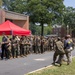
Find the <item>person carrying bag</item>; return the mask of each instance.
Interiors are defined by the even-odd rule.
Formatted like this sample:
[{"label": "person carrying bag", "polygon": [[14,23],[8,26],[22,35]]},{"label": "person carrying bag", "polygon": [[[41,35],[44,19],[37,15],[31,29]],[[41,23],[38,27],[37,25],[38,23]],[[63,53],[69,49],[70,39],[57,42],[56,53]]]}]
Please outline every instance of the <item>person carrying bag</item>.
[{"label": "person carrying bag", "polygon": [[66,35],[64,43],[64,48],[67,59],[67,65],[69,65],[70,64],[72,60],[71,55],[72,57],[71,52],[73,49],[74,51],[73,46],[73,42],[70,35]]}]

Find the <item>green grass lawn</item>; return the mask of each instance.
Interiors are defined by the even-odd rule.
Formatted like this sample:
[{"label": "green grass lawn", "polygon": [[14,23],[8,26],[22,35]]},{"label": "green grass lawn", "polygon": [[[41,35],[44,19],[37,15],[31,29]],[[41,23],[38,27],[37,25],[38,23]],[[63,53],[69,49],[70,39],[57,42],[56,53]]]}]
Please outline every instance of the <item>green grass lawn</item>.
[{"label": "green grass lawn", "polygon": [[73,58],[73,60],[71,64],[69,65],[68,66],[66,62],[63,62],[63,65],[61,67],[55,66],[49,67],[40,71],[34,72],[36,73],[26,74],[29,75],[75,75],[75,58]]}]

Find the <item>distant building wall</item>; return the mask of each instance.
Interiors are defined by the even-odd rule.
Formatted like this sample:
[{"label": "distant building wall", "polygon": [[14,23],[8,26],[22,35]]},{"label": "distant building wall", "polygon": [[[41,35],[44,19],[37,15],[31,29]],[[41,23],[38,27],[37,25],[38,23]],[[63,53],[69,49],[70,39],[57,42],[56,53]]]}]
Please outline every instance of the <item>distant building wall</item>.
[{"label": "distant building wall", "polygon": [[61,37],[64,37],[67,33],[66,28],[65,27],[61,27]]},{"label": "distant building wall", "polygon": [[62,27],[57,27],[53,28],[52,33],[53,34],[55,34],[61,37],[64,37],[66,34],[66,29],[65,28],[61,26]]},{"label": "distant building wall", "polygon": [[6,20],[10,20],[11,21],[15,24],[25,29],[29,29],[29,16],[26,15],[13,12],[4,10],[1,9],[0,12],[0,24],[6,21]]},{"label": "distant building wall", "polygon": [[29,29],[28,24],[27,25],[25,20],[13,20],[13,23],[25,29]]},{"label": "distant building wall", "polygon": [[5,12],[2,10],[0,10],[0,24],[4,22],[5,20]]}]

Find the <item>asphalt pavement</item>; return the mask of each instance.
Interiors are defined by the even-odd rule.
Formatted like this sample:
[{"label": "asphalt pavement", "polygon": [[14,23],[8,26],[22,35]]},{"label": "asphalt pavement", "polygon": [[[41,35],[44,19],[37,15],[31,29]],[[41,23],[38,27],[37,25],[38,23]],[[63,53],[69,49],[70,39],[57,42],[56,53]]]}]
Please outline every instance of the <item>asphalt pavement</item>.
[{"label": "asphalt pavement", "polygon": [[[20,58],[18,58],[6,60],[0,60],[0,75],[24,75],[35,70],[45,67],[49,65],[52,65],[50,64],[54,61],[52,61],[53,57],[53,53],[55,52],[46,52],[42,54],[31,54],[26,57],[22,58],[24,57]],[[72,53],[73,56],[75,56],[75,49]]]}]

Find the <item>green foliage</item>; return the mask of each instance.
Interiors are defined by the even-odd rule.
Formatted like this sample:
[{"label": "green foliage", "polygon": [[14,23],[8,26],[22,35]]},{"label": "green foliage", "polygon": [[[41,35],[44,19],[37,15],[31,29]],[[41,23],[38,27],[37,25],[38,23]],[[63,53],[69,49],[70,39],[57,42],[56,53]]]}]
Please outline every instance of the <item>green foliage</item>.
[{"label": "green foliage", "polygon": [[16,12],[21,13],[25,12],[25,8],[26,0],[15,0],[10,3],[10,6],[9,10],[12,11]]},{"label": "green foliage", "polygon": [[[30,30],[31,30],[33,35],[41,35],[41,26],[40,26],[30,23]],[[50,25],[46,26],[44,26],[44,35],[47,35],[51,33],[52,31],[52,26]]]},{"label": "green foliage", "polygon": [[45,23],[49,24],[53,22],[51,21],[56,21],[60,22],[57,20],[61,20],[58,18],[60,18],[62,13],[64,13],[62,11],[64,7],[63,0],[56,0],[58,1],[54,0],[3,0],[8,9],[8,10],[17,12],[22,13],[24,13],[30,16],[30,21],[34,23],[37,22],[45,24],[43,23]]},{"label": "green foliage", "polygon": [[53,26],[49,25],[45,27],[44,28],[44,35],[50,35],[52,31],[52,27]]},{"label": "green foliage", "polygon": [[67,26],[68,23],[68,25],[73,24],[75,24],[75,8],[69,7],[67,7],[64,13],[64,22]]},{"label": "green foliage", "polygon": [[26,0],[3,0],[3,3],[4,9],[16,12],[21,13],[23,13],[25,10],[25,6]]},{"label": "green foliage", "polygon": [[66,27],[68,25],[70,29],[70,31],[75,30],[75,8],[69,7],[67,7],[64,12],[64,23]]},{"label": "green foliage", "polygon": [[[6,8],[11,11],[14,11],[19,13],[23,13],[27,15],[29,15],[30,19],[31,20],[29,21],[33,23],[33,27],[31,24],[32,28],[31,26],[30,28],[34,34],[40,34],[41,30],[41,27],[39,26],[34,26],[36,22],[39,22],[42,27],[44,23],[45,25],[45,23],[49,25],[49,24],[52,25],[54,23],[61,23],[61,20],[63,12],[64,4],[63,5],[63,0],[4,0],[2,1],[6,4],[4,5],[8,7]],[[48,28],[50,27],[45,27],[44,33],[47,34],[48,34],[52,31],[49,30],[52,30]],[[38,33],[37,31],[38,29]]]},{"label": "green foliage", "polygon": [[3,5],[2,5],[4,9],[9,10],[10,6],[10,2],[11,4],[12,0],[1,0],[3,1]]},{"label": "green foliage", "polygon": [[41,26],[38,26],[34,24],[30,23],[30,30],[31,30],[33,35],[40,35],[41,33]]},{"label": "green foliage", "polygon": [[64,9],[63,0],[56,0],[58,1],[54,0],[30,0],[27,4],[26,6],[27,10],[26,10],[30,16],[30,21],[32,21],[33,23],[36,22],[42,23],[40,22],[44,23],[48,23],[47,24],[52,22],[52,20],[54,20],[58,18],[62,13],[62,11],[63,7]]},{"label": "green foliage", "polygon": [[0,0],[0,9],[2,5],[3,4],[2,0]]},{"label": "green foliage", "polygon": [[[52,24],[53,21],[55,21],[59,23],[61,19],[62,16],[61,16],[63,12],[62,12],[64,7],[63,0],[56,0],[58,1],[54,0],[29,0],[26,4],[26,9],[27,13],[30,17],[30,22],[34,23],[35,24],[37,22],[39,22],[42,27],[41,32],[42,30],[41,35],[43,35],[43,24],[46,24],[44,23],[48,24]],[[48,32],[44,31],[45,34]]]}]

